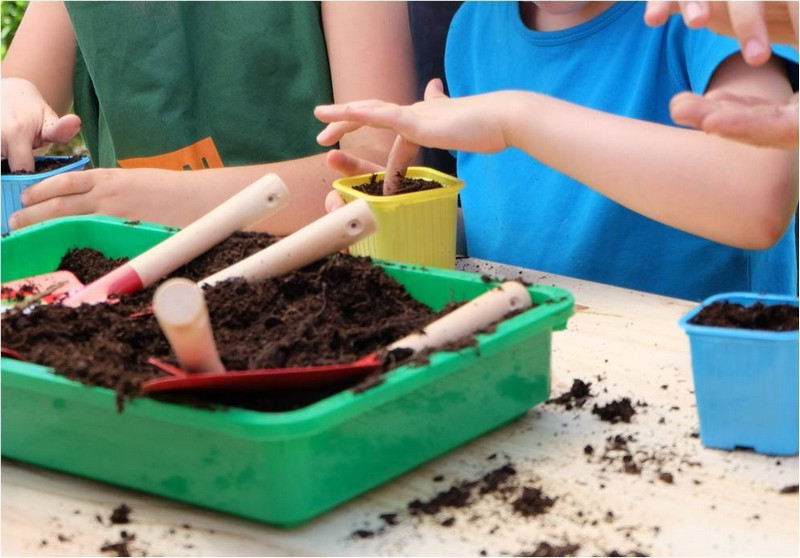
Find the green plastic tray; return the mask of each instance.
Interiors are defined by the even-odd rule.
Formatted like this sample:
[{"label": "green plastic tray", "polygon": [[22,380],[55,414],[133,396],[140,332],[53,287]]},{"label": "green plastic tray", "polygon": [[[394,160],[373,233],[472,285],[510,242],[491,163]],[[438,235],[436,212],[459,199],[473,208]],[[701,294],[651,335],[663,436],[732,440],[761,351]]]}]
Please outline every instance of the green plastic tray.
[{"label": "green plastic tray", "polygon": [[[549,396],[551,331],[564,328],[574,306],[571,294],[557,287],[533,286],[528,289],[538,306],[499,324],[494,333],[478,335],[478,347],[432,354],[429,364],[421,367],[404,366],[387,374],[384,383],[358,394],[348,389],[299,410],[271,413],[235,408],[216,412],[139,397],[118,414],[112,390],[88,387],[52,373],[48,367],[2,358],[2,454],[8,457],[279,525],[291,526],[307,520],[520,415]],[[18,231],[2,239],[2,281],[53,270],[71,247],[94,247],[109,257],[133,256],[171,234],[170,229],[147,223],[133,224],[107,217],[73,217],[57,219]],[[494,286],[471,273],[380,262],[387,272],[404,284],[412,295],[437,310],[452,299],[467,300]]]}]

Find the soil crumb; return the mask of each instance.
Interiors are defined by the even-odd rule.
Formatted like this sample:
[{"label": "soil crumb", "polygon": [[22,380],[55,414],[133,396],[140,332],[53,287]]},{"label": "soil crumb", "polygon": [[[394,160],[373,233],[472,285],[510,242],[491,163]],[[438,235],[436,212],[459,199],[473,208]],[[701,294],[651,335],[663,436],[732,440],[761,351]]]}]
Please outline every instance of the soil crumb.
[{"label": "soil crumb", "polygon": [[574,556],[580,548],[579,544],[566,543],[562,545],[556,545],[546,542],[540,542],[534,550],[530,551],[522,551],[514,554],[515,556],[526,557],[559,557]]},{"label": "soil crumb", "polygon": [[593,405],[592,414],[598,415],[600,420],[613,423],[622,422],[631,423],[631,418],[636,412],[631,403],[630,398],[625,397],[618,400],[613,401],[603,406]]},{"label": "soil crumb", "polygon": [[581,408],[591,395],[590,390],[591,382],[584,382],[583,380],[575,378],[571,387],[568,391],[555,398],[549,400],[545,403],[563,405],[568,411],[574,407]]},{"label": "soil crumb", "polygon": [[125,524],[130,523],[130,518],[129,516],[132,510],[130,507],[123,503],[112,511],[112,513],[109,518],[109,521],[113,524]]}]

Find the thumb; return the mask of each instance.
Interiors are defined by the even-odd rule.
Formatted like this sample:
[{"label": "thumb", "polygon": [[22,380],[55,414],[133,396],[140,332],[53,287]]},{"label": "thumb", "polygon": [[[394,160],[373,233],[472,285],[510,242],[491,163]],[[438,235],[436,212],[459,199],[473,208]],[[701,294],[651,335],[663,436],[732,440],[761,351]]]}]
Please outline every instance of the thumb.
[{"label": "thumb", "polygon": [[42,127],[42,139],[43,143],[66,143],[70,140],[80,131],[81,125],[81,121],[80,117],[74,114],[69,114],[59,117],[48,107]]},{"label": "thumb", "polygon": [[426,86],[424,94],[424,100],[430,100],[436,98],[446,98],[447,96],[444,92],[444,88],[442,80],[439,78],[432,78]]}]

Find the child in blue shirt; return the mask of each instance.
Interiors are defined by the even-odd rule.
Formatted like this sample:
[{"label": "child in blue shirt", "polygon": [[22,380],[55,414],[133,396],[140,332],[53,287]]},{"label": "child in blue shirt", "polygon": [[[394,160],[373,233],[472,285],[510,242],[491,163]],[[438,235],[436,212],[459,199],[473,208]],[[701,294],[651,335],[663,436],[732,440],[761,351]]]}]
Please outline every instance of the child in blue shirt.
[{"label": "child in blue shirt", "polygon": [[[644,3],[572,2],[466,2],[454,17],[448,36],[445,69],[452,100],[431,86],[425,102],[403,107],[374,100],[316,108],[317,118],[331,123],[317,140],[326,145],[361,124],[392,128],[414,143],[457,151],[458,175],[467,182],[461,198],[470,256],[695,300],[717,292],[739,290],[796,294],[795,242],[792,225],[797,199],[794,152],[752,147],[672,125],[668,100],[683,89],[703,93],[715,89],[781,100],[792,94],[780,57],[757,69],[744,64],[735,40],[703,30],[689,30],[677,16],[660,28],[648,28],[643,21]],[[796,63],[796,52],[777,50]]]}]

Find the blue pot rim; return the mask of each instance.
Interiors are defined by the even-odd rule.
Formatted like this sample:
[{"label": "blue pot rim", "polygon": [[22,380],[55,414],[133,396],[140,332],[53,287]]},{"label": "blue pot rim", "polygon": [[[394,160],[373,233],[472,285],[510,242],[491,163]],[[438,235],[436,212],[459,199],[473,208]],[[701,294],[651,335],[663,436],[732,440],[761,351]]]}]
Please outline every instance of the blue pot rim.
[{"label": "blue pot rim", "polygon": [[798,297],[789,295],[764,294],[749,292],[729,292],[714,295],[707,298],[680,318],[678,324],[690,336],[695,335],[757,340],[780,341],[790,341],[798,339],[798,331],[772,331],[700,325],[688,323],[691,319],[705,307],[719,300],[727,300],[733,303],[743,304],[747,306],[760,301],[766,305],[787,304],[798,306]]},{"label": "blue pot rim", "polygon": [[[84,155],[81,158],[74,162],[56,169],[40,173],[7,175],[2,175],[2,182],[26,182],[39,181],[54,175],[64,172],[80,168],[88,164],[90,160],[89,157]],[[62,160],[71,158],[72,156],[67,155],[65,156],[36,156],[35,161],[52,160]]]}]

